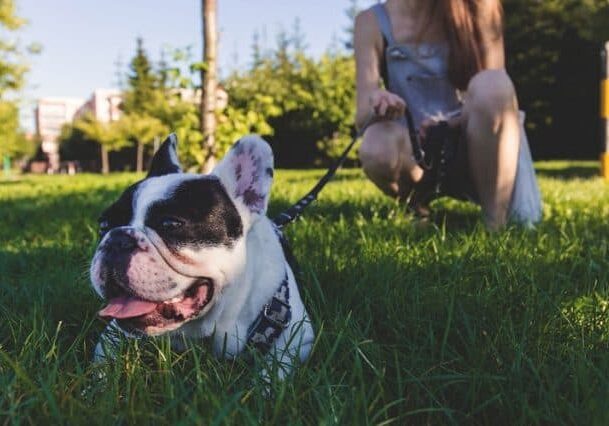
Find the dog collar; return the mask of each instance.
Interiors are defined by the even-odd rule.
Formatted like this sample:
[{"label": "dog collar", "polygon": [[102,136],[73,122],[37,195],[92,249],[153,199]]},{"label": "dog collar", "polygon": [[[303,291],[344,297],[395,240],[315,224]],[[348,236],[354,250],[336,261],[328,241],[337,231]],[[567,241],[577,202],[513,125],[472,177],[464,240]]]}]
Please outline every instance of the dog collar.
[{"label": "dog collar", "polygon": [[268,303],[266,303],[254,322],[250,327],[248,331],[247,345],[264,353],[268,352],[275,341],[284,330],[290,323],[292,314],[289,302],[289,289],[288,276],[286,271],[285,277]]}]

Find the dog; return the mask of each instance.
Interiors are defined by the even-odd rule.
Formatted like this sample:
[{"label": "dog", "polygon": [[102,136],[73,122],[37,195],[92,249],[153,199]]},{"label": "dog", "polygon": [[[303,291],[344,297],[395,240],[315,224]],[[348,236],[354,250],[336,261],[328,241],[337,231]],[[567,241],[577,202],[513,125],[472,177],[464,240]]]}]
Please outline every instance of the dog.
[{"label": "dog", "polygon": [[266,215],[274,169],[272,149],[259,136],[246,136],[236,142],[210,175],[182,173],[177,154],[177,138],[173,133],[164,142],[154,156],[147,177],[127,188],[117,200],[101,214],[99,221],[100,239],[91,263],[90,275],[93,288],[107,303],[98,315],[110,321],[95,349],[94,360],[101,361],[116,357],[117,333],[132,337],[169,335],[175,349],[182,349],[185,339],[210,339],[215,356],[233,358],[251,349],[261,352],[268,362],[279,361],[278,375],[282,379],[291,371],[295,362],[303,362],[308,358],[314,339],[314,331],[298,290],[290,254],[278,229]]}]

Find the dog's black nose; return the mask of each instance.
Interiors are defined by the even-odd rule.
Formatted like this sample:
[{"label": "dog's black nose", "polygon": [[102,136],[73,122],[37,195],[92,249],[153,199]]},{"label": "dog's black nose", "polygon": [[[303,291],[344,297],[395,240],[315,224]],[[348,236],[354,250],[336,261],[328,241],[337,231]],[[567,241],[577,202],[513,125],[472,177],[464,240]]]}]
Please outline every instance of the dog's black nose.
[{"label": "dog's black nose", "polygon": [[129,233],[122,229],[114,229],[108,237],[105,244],[106,250],[114,254],[122,254],[129,253],[133,251],[138,247],[138,243],[135,237]]}]

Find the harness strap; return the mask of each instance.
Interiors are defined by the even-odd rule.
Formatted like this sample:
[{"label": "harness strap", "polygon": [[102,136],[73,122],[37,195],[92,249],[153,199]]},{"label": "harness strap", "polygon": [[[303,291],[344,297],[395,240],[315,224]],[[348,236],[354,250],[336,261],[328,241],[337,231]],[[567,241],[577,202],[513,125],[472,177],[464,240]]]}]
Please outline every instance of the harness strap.
[{"label": "harness strap", "polygon": [[378,3],[371,7],[376,16],[379,29],[384,37],[386,41],[389,45],[395,45],[395,40],[393,34],[391,22],[389,16],[385,7],[383,3]]},{"label": "harness strap", "polygon": [[291,307],[289,303],[289,285],[287,271],[284,278],[270,300],[264,307],[248,330],[247,345],[263,353],[268,352],[276,340],[289,324],[291,320],[292,314]]}]

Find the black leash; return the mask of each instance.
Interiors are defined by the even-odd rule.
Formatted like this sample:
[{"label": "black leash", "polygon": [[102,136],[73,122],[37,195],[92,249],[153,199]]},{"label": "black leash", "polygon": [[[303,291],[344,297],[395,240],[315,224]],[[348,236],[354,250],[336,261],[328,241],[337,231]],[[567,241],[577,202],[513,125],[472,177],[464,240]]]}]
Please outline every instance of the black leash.
[{"label": "black leash", "polygon": [[[415,127],[413,117],[407,107],[405,113],[407,128],[412,146],[413,152],[413,157],[416,162],[434,182],[433,187],[434,194],[440,194],[440,183],[445,175],[445,142],[448,126],[445,122],[439,123],[438,129],[443,133],[440,138],[432,138],[438,140],[438,143],[432,143],[430,148],[434,148],[436,144],[439,151],[440,163],[440,167],[434,163],[432,156],[426,154],[422,147],[420,138]],[[330,167],[326,173],[310,191],[296,203],[274,218],[273,222],[279,230],[296,219],[302,214],[303,210],[316,200],[321,191],[334,176],[339,168],[343,165],[349,153],[370,124],[375,123],[378,119],[374,116],[367,120],[364,126],[360,129],[335,163]],[[431,173],[435,167],[437,172]]]},{"label": "black leash", "polygon": [[422,147],[418,133],[416,131],[413,118],[407,107],[405,110],[405,116],[407,124],[407,128],[412,146],[413,154],[414,159],[419,166],[425,170],[431,170],[432,165],[428,163],[425,159],[425,153]]},{"label": "black leash", "polygon": [[369,125],[376,121],[375,117],[371,117],[365,124],[356,134],[336,162],[330,167],[326,173],[310,191],[296,203],[274,218],[273,221],[277,228],[281,229],[298,218],[306,207],[316,200],[318,195],[328,182],[333,178],[337,171],[344,163],[349,153],[363,134]]}]

